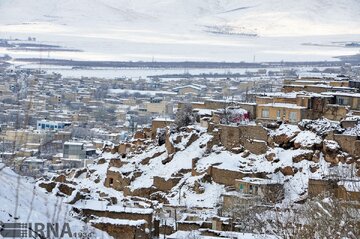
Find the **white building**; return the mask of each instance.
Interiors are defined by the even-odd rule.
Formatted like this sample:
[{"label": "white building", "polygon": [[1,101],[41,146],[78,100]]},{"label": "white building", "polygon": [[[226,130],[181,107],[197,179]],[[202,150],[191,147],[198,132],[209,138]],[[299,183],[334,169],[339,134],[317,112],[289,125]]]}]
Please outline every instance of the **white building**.
[{"label": "white building", "polygon": [[63,129],[67,126],[69,126],[72,124],[68,122],[53,121],[41,120],[40,120],[38,121],[37,122],[37,129],[40,130],[59,130]]}]

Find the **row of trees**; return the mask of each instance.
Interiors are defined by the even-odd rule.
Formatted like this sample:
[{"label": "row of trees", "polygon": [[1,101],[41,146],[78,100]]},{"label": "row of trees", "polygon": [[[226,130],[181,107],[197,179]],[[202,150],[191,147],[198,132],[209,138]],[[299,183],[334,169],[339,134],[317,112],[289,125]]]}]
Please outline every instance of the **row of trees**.
[{"label": "row of trees", "polygon": [[318,197],[309,199],[303,204],[280,208],[272,207],[271,208],[257,205],[244,205],[243,202],[235,202],[231,207],[223,208],[224,212],[231,216],[234,222],[241,231],[258,234],[260,238],[267,238],[261,235],[271,235],[285,239],[308,239],[312,238],[317,239],[341,239],[339,238],[355,239],[360,238],[360,208],[352,203],[343,201],[332,196],[327,197]]}]

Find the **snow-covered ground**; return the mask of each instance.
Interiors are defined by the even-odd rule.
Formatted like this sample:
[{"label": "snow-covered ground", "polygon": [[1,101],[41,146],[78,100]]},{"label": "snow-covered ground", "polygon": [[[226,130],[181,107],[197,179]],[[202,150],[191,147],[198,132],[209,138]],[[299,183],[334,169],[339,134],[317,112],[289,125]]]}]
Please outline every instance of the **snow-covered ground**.
[{"label": "snow-covered ground", "polygon": [[[110,238],[107,234],[85,224],[84,222],[74,219],[71,214],[71,205],[66,204],[63,198],[46,193],[45,190],[35,186],[33,180],[22,177],[13,172],[12,170],[0,163],[0,221],[3,223],[30,223],[34,226],[34,223],[58,223],[61,229],[65,223],[69,223],[71,229],[71,233],[88,232],[88,233],[93,232],[97,236],[101,238]],[[68,238],[68,234],[65,234],[65,238]]]},{"label": "snow-covered ground", "polygon": [[[25,38],[31,35],[43,43],[54,43],[64,46],[84,50],[84,52],[54,52],[46,53],[18,51],[9,53],[14,56],[44,57],[86,60],[111,60],[178,61],[182,60],[207,61],[275,61],[283,60],[298,61],[331,60],[333,56],[354,54],[358,53],[359,49],[330,46],[306,46],[302,43],[329,44],[341,41],[359,41],[360,31],[359,15],[360,5],[359,0],[316,0],[222,0],[130,0],[65,0],[60,2],[55,0],[0,0],[0,38]],[[246,34],[257,34],[257,37],[246,36]],[[0,48],[0,54],[9,52]]]}]

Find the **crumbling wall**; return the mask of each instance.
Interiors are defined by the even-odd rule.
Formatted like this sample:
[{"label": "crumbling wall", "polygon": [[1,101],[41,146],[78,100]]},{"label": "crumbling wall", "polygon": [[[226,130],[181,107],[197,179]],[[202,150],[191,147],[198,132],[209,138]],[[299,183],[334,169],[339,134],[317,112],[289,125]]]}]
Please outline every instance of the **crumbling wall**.
[{"label": "crumbling wall", "polygon": [[162,178],[164,177],[154,176],[153,181],[153,186],[155,186],[158,190],[163,191],[169,191],[175,186],[176,186],[181,179],[181,177],[172,177],[168,179]]}]

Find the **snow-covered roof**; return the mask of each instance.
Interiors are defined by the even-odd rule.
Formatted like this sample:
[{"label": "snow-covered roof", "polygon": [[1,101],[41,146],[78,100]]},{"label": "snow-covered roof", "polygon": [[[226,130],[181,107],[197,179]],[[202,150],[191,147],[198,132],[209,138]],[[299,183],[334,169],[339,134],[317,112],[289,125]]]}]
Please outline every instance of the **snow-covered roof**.
[{"label": "snow-covered roof", "polygon": [[164,122],[162,121],[169,122],[174,122],[174,120],[173,119],[165,118],[156,118],[151,121],[161,121]]},{"label": "snow-covered roof", "polygon": [[255,178],[245,177],[241,179],[237,179],[236,181],[249,183],[254,184],[261,185],[273,184],[277,184],[281,183],[275,180],[259,178]]},{"label": "snow-covered roof", "polygon": [[73,205],[77,208],[81,209],[85,209],[98,211],[102,211],[115,212],[122,213],[141,214],[151,214],[153,213],[153,209],[149,208],[142,208],[126,207],[114,205],[107,206],[108,202],[106,201],[101,201],[89,200],[87,201],[82,202],[84,203]]},{"label": "snow-covered roof", "polygon": [[95,224],[109,224],[121,226],[139,226],[143,225],[147,223],[145,220],[136,220],[118,219],[109,218],[103,217],[101,217],[96,219],[90,220],[90,223]]},{"label": "snow-covered roof", "polygon": [[353,97],[360,98],[360,93],[346,92],[323,92],[322,94],[324,95],[339,96]]},{"label": "snow-covered roof", "polygon": [[283,103],[268,103],[266,104],[259,104],[259,106],[268,107],[282,108],[297,109],[306,109],[306,107],[295,105],[297,104]]},{"label": "snow-covered roof", "polygon": [[351,192],[360,192],[360,180],[342,180],[338,182],[338,185],[341,185],[345,187],[346,191]]}]

